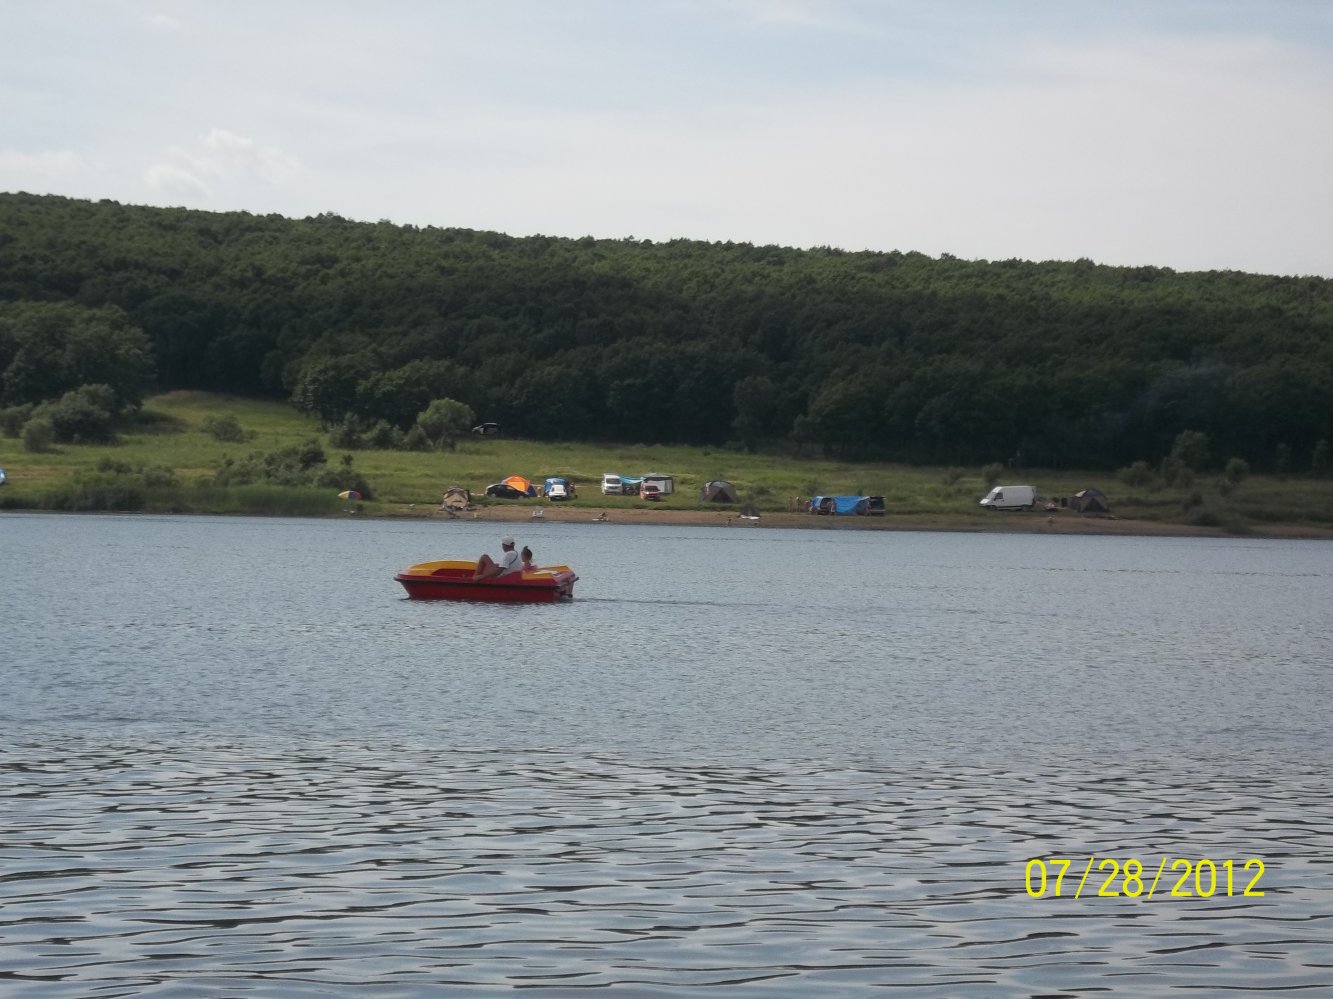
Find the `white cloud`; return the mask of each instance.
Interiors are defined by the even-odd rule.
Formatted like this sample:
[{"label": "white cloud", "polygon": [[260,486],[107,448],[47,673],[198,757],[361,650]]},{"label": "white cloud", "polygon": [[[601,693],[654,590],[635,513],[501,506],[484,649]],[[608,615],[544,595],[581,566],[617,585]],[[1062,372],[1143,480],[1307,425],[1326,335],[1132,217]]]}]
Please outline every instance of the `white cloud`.
[{"label": "white cloud", "polygon": [[194,199],[211,199],[222,193],[242,190],[256,182],[265,187],[282,188],[290,186],[302,176],[303,168],[297,158],[275,147],[260,145],[253,140],[224,129],[214,128],[188,148],[174,147],[166,151],[166,159],[153,164],[145,171],[144,180],[150,189]]},{"label": "white cloud", "polygon": [[289,183],[301,173],[301,164],[297,158],[275,147],[259,145],[252,140],[215,127],[205,138],[204,145],[208,151],[207,162],[211,169],[223,174],[238,175],[252,175],[270,184],[281,185]]},{"label": "white cloud", "polygon": [[12,150],[0,150],[0,188],[11,189],[11,178],[19,180],[22,187],[22,177],[29,180],[69,178],[87,171],[88,167],[84,160],[74,152],[65,150],[28,153]]},{"label": "white cloud", "polygon": [[207,185],[191,171],[173,163],[160,163],[152,166],[146,171],[145,181],[152,190],[170,194],[207,197],[209,193]]}]

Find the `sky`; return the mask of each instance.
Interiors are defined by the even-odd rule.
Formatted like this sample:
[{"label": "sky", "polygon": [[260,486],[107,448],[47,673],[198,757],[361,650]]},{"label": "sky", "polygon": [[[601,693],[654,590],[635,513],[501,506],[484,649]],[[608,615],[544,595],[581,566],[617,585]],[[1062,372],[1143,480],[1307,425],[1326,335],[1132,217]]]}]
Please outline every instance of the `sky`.
[{"label": "sky", "polygon": [[1093,260],[1099,263],[1333,277],[1333,2],[1309,0],[376,0],[0,0],[0,190],[301,218],[326,212],[361,220],[573,237],[704,240],[947,254],[966,259]]}]

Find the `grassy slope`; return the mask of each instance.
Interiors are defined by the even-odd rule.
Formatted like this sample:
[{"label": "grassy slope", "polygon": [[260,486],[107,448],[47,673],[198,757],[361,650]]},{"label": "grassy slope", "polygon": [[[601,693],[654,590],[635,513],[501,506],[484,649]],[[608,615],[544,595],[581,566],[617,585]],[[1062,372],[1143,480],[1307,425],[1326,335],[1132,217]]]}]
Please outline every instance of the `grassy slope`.
[{"label": "grassy slope", "polygon": [[[986,527],[999,516],[976,507],[986,488],[978,469],[949,470],[878,464],[853,464],[683,447],[541,443],[500,438],[467,440],[456,452],[423,453],[356,451],[355,463],[376,489],[378,502],[366,505],[367,512],[406,513],[414,503],[424,511],[437,505],[444,488],[457,482],[479,494],[487,484],[514,473],[536,479],[560,473],[577,483],[581,497],[572,506],[588,508],[643,508],[638,498],[602,497],[598,488],[602,472],[673,474],[678,492],[664,504],[671,509],[706,509],[698,498],[701,484],[720,477],[735,483],[743,499],[767,511],[787,511],[796,500],[816,493],[885,495],[889,512],[884,526]],[[312,421],[284,404],[177,391],[149,400],[144,412],[158,421],[110,446],[62,446],[50,454],[28,454],[16,440],[0,438],[0,466],[9,470],[5,506],[29,505],[45,490],[58,488],[79,471],[92,471],[104,456],[132,466],[163,466],[174,469],[180,482],[189,484],[208,478],[226,456],[240,457],[252,451],[267,451],[319,436],[333,464],[341,457]],[[1105,473],[1028,470],[1012,475],[1013,481],[1033,484],[1042,495],[1061,496],[1095,485],[1108,493],[1116,518],[1162,524],[1204,523],[1237,531],[1278,524],[1321,529],[1333,528],[1333,481],[1252,477],[1224,497],[1216,475],[1201,476],[1191,489],[1130,488]],[[220,443],[198,429],[207,415],[232,415],[255,437],[246,444]],[[220,502],[216,493],[177,491],[167,508],[236,513],[236,501]],[[1203,506],[1184,507],[1191,491],[1202,495]],[[340,513],[343,504],[331,495],[327,512]]]}]

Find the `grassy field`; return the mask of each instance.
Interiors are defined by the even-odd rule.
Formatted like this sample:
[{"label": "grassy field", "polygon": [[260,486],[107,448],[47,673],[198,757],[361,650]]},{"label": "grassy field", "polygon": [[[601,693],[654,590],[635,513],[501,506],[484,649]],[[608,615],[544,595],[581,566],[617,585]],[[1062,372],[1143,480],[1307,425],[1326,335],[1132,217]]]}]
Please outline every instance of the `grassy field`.
[{"label": "grassy field", "polygon": [[[929,468],[884,464],[857,464],[705,448],[529,442],[502,438],[468,439],[453,452],[356,451],[353,465],[373,486],[376,501],[361,504],[360,512],[375,515],[427,515],[438,506],[443,490],[454,483],[471,489],[483,511],[526,510],[540,501],[491,501],[480,496],[486,485],[516,473],[539,482],[548,475],[564,475],[576,483],[580,496],[564,508],[640,510],[650,506],[635,497],[604,497],[599,489],[602,472],[663,472],[675,477],[676,490],[661,510],[719,510],[699,500],[700,488],[711,479],[727,479],[737,487],[741,500],[766,513],[794,512],[799,501],[815,494],[876,494],[885,496],[889,516],[873,520],[882,526],[984,528],[1017,517],[982,510],[976,503],[988,489],[980,468]],[[141,422],[113,445],[60,445],[49,453],[27,453],[16,439],[0,438],[0,462],[10,481],[0,489],[0,509],[138,509],[181,512],[298,515],[344,514],[347,505],[331,490],[298,489],[261,485],[220,488],[210,482],[224,460],[294,445],[317,436],[335,467],[345,452],[331,447],[316,423],[285,404],[190,392],[175,392],[149,399]],[[1108,472],[1029,470],[1006,473],[1005,482],[1032,484],[1042,496],[1067,496],[1092,485],[1106,492],[1117,521],[1210,528],[1232,533],[1292,531],[1333,532],[1333,480],[1252,476],[1231,489],[1215,474],[1201,474],[1190,486],[1126,486]],[[251,437],[246,443],[219,442],[202,429],[206,417],[233,416]],[[869,527],[869,518],[851,518]]]}]

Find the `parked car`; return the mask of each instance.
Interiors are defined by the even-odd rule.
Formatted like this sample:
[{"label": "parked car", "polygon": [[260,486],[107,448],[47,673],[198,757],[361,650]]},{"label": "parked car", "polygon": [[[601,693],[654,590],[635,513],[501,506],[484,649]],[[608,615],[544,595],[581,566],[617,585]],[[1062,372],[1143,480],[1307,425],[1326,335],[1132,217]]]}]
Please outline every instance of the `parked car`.
[{"label": "parked car", "polygon": [[6,484],[7,480],[7,476],[4,468],[0,468],[0,485]]},{"label": "parked car", "polygon": [[518,489],[506,482],[499,482],[488,485],[485,491],[485,495],[501,498],[516,499],[524,498],[527,494],[523,491]]},{"label": "parked car", "polygon": [[613,473],[604,473],[601,485],[601,491],[603,495],[621,495],[623,492],[623,485],[620,475]]},{"label": "parked car", "polygon": [[640,493],[641,499],[648,501],[661,501],[663,497],[662,489],[656,484],[645,482],[640,486]]},{"label": "parked car", "polygon": [[556,476],[547,478],[544,483],[543,492],[547,499],[554,501],[572,499],[576,497],[576,490],[574,484],[565,478]]},{"label": "parked car", "polygon": [[473,427],[471,432],[477,435],[486,436],[499,435],[500,431],[500,427],[498,423],[494,422],[486,422]]}]

